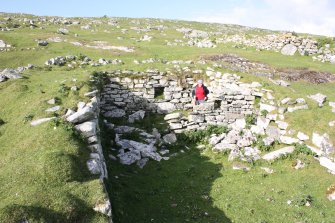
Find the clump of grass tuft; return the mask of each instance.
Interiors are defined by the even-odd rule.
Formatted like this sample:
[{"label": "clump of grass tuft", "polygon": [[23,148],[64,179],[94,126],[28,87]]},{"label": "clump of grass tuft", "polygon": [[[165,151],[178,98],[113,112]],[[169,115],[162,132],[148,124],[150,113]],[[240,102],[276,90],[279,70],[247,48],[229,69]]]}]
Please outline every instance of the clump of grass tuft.
[{"label": "clump of grass tuft", "polygon": [[33,121],[31,120],[35,117],[34,116],[33,114],[29,114],[25,115],[25,116],[23,120],[25,124],[26,123],[30,121]]}]

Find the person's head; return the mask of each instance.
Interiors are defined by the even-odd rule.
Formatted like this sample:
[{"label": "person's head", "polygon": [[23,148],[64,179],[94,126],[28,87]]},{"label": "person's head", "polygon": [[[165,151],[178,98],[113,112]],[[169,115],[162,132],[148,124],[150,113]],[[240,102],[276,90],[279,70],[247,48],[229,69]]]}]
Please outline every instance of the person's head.
[{"label": "person's head", "polygon": [[202,86],[203,84],[203,80],[198,80],[197,84],[199,85],[197,86]]}]

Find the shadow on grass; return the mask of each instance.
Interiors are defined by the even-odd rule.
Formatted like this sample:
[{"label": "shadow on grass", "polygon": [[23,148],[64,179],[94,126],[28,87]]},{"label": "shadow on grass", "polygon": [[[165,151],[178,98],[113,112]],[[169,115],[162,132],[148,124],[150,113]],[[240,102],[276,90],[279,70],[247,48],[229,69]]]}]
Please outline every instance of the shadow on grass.
[{"label": "shadow on grass", "polygon": [[113,132],[102,126],[102,140],[108,169],[109,177],[107,183],[113,209],[113,217],[114,223],[145,222],[157,222],[161,223],[166,222],[211,222],[229,223],[231,221],[222,210],[214,207],[211,195],[212,185],[215,180],[221,176],[223,165],[210,162],[209,159],[201,154],[201,150],[197,149],[195,144],[186,143],[186,141],[179,140],[177,144],[169,147],[170,154],[177,153],[177,156],[173,156],[167,161],[162,160],[161,162],[150,160],[142,170],[135,164],[129,166],[120,164],[119,161],[113,161],[107,158],[109,153],[117,157],[117,152],[106,151],[112,147],[111,142],[113,138]]},{"label": "shadow on grass", "polygon": [[[84,201],[70,194],[68,194],[65,201],[63,200],[67,204],[65,208],[66,210],[57,211],[47,208],[39,206],[33,205],[19,205],[15,204],[5,207],[4,212],[6,215],[1,217],[6,223],[29,222],[43,222],[58,223],[69,222],[73,223],[80,222],[93,222],[95,213],[93,209],[87,205]],[[64,214],[65,211],[68,214]]]}]

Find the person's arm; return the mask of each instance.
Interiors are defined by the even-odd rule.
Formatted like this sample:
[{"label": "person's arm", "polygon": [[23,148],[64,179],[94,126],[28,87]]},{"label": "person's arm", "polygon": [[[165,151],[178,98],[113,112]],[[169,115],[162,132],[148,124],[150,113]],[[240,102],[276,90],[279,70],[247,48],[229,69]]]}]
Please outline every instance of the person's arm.
[{"label": "person's arm", "polygon": [[207,87],[205,86],[204,86],[205,100],[209,99],[208,98],[209,91]]}]

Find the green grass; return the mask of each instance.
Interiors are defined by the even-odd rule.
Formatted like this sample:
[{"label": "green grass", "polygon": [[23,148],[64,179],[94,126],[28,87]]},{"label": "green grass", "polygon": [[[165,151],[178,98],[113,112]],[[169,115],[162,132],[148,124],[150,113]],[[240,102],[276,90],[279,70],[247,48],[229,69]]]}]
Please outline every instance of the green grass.
[{"label": "green grass", "polygon": [[[182,149],[188,152],[182,153],[168,161],[157,162],[151,161],[141,170],[135,165],[130,167],[122,165],[115,161],[108,162],[110,178],[109,184],[111,188],[110,194],[114,207],[114,222],[221,222],[332,222],[334,205],[326,199],[326,189],[333,181],[333,176],[329,175],[313,158],[302,155],[297,156],[309,165],[303,170],[294,170],[291,166],[294,160],[281,160],[270,165],[265,163],[257,163],[249,173],[232,169],[232,163],[227,161],[227,155],[213,153],[209,148],[202,151],[196,149],[194,144],[186,144],[192,149],[188,151],[182,144],[176,147],[171,148],[172,152]],[[302,200],[311,195],[313,200],[310,207],[302,206]],[[276,171],[270,176],[260,169],[261,166],[268,166]],[[287,204],[288,200],[292,201],[292,205]]]},{"label": "green grass", "polygon": [[32,72],[27,75],[27,79],[8,81],[0,85],[0,116],[6,123],[0,127],[0,143],[1,147],[0,172],[0,216],[1,222],[17,222],[24,219],[35,222],[104,222],[106,218],[94,212],[93,208],[96,202],[104,198],[100,181],[97,177],[90,174],[86,167],[86,161],[89,157],[89,151],[86,147],[85,143],[61,126],[55,128],[51,123],[45,123],[39,126],[33,127],[24,122],[24,117],[31,115],[34,119],[49,116],[43,111],[50,106],[45,102],[55,96],[62,99],[63,104],[60,105],[64,108],[71,106],[80,99],[80,95],[71,94],[65,97],[58,93],[58,89],[60,81],[66,80],[65,84],[74,84],[69,81],[73,78],[81,79],[78,73],[67,74],[56,72]]},{"label": "green grass", "polygon": [[[202,56],[227,53],[232,53],[249,59],[267,64],[276,69],[287,68],[307,68],[311,70],[335,73],[335,66],[329,63],[313,62],[311,57],[297,55],[290,57],[269,51],[257,51],[252,48],[242,49],[234,48],[232,44],[220,44],[214,49],[203,49],[185,46],[167,47],[164,39],[171,42],[177,39],[185,40],[183,35],[174,29],[182,27],[192,27],[200,30],[215,31],[219,30],[227,34],[265,35],[270,32],[265,30],[247,30],[240,26],[231,26],[193,22],[164,20],[165,21],[138,19],[142,25],[130,24],[133,19],[121,18],[118,24],[121,28],[107,25],[108,18],[95,18],[104,22],[100,25],[93,25],[93,30],[81,30],[80,26],[88,24],[89,20],[77,18],[82,24],[72,26],[37,24],[44,29],[24,27],[0,34],[0,39],[16,47],[9,52],[0,52],[0,69],[11,68],[33,64],[40,68],[24,72],[24,79],[0,83],[0,127],[0,222],[17,222],[26,218],[29,222],[105,222],[106,218],[92,210],[96,202],[103,198],[101,182],[86,170],[86,162],[90,152],[83,141],[62,125],[55,128],[52,123],[46,123],[32,128],[26,120],[52,116],[43,111],[50,107],[45,101],[58,96],[62,108],[58,115],[62,115],[65,108],[75,108],[78,101],[86,100],[82,95],[91,88],[87,83],[92,72],[120,69],[143,71],[150,68],[175,70],[174,66],[157,63],[135,65],[132,61],[153,58],[172,60],[190,60],[197,61]],[[259,166],[268,164],[257,163],[248,173],[233,170],[225,155],[212,153],[209,148],[202,151],[196,149],[192,141],[188,143],[170,147],[171,153],[186,150],[168,161],[157,162],[151,161],[142,170],[134,166],[124,166],[107,158],[109,151],[105,150],[109,174],[108,186],[113,208],[114,222],[301,222],[333,222],[332,213],[335,205],[325,199],[325,190],[334,182],[333,178],[310,157],[298,155],[310,165],[300,171],[291,169],[292,160],[280,160],[270,165],[276,172],[271,175],[264,174]],[[290,124],[290,128],[310,135],[313,131],[329,133],[331,140],[335,143],[335,133],[327,124],[335,118],[329,106],[318,108],[315,102],[306,99],[311,109],[286,114],[286,119]],[[242,82],[258,81],[266,88],[274,91],[273,95],[279,100],[285,97],[297,98],[320,92],[328,96],[328,101],[335,101],[334,83],[315,85],[301,81],[292,83],[290,87],[275,86],[265,78],[243,73],[236,73],[242,76]],[[84,54],[95,60],[100,58],[111,59],[121,59],[125,64],[96,67],[86,66],[82,68],[52,67],[50,71],[44,67],[44,62],[52,57]],[[142,122],[136,122],[132,125],[150,132],[155,128],[164,133],[168,127],[162,116],[148,113]],[[94,49],[71,45],[72,40],[91,45],[95,41],[106,41],[108,45],[135,47],[135,53]],[[167,28],[162,32],[153,29],[147,34],[154,37],[151,42],[136,42],[146,33],[139,33],[129,28],[163,24]],[[47,47],[38,47],[35,39],[45,39],[58,36],[68,41],[60,43],[50,42]],[[307,199],[309,194],[313,199],[311,207],[287,205],[287,200],[291,200],[297,204],[302,200]],[[70,92],[64,94],[59,91],[74,85],[81,87],[78,93]],[[209,63],[205,65],[198,64],[184,65],[195,69],[205,69],[213,64]],[[60,27],[68,28],[71,33],[63,36],[55,32]],[[112,135],[103,144],[109,148]],[[116,124],[123,124],[125,120],[110,120]],[[125,33],[121,32],[122,27],[129,30]],[[19,17],[33,17],[25,15],[15,15]],[[232,72],[224,69],[218,69],[222,72]],[[185,76],[174,71],[174,75]],[[192,148],[189,152],[185,146]],[[125,39],[119,40],[119,35]]]}]

